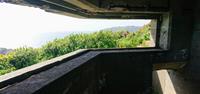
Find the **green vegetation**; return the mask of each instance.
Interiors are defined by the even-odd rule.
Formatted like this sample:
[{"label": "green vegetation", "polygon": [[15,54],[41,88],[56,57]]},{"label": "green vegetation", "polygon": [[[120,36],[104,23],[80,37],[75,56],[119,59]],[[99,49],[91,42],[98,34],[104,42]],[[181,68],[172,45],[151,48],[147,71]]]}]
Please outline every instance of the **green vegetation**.
[{"label": "green vegetation", "polygon": [[150,27],[151,26],[147,25],[142,28],[136,32],[120,31],[116,32],[108,31],[101,31],[88,34],[75,34],[67,36],[61,39],[55,39],[55,40],[48,43],[40,48],[34,49],[35,48],[25,47],[19,48],[5,55],[0,55],[0,75],[25,67],[43,61],[62,55],[79,49],[90,48],[131,48],[136,47],[139,45],[144,45],[144,42],[150,39],[150,31],[149,33]]}]

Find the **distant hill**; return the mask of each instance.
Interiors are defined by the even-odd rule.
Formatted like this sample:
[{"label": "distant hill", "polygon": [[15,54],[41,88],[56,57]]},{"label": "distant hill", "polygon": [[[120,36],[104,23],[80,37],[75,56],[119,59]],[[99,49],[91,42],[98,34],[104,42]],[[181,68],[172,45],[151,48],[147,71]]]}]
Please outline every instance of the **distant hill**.
[{"label": "distant hill", "polygon": [[102,30],[115,31],[113,32],[118,31],[123,31],[121,30],[126,31],[133,32],[137,31],[142,27],[138,26],[120,26],[116,27],[113,27],[104,29]]},{"label": "distant hill", "polygon": [[0,54],[6,54],[12,51],[12,49],[0,48]]}]

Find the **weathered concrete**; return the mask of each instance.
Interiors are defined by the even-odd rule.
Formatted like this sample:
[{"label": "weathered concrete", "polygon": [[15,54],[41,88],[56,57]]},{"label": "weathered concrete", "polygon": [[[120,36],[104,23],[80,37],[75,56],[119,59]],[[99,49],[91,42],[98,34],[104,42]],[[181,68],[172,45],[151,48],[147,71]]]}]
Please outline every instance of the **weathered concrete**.
[{"label": "weathered concrete", "polygon": [[[198,57],[197,57],[199,53],[198,48],[199,43],[198,40],[199,39],[198,30],[195,29],[194,34],[193,31],[193,25],[194,25],[193,21],[195,21],[195,28],[199,27],[196,25],[199,21],[195,19],[193,19],[194,17],[193,15],[197,15],[195,17],[199,19],[198,13],[194,13],[194,9],[195,10],[199,12],[198,8],[196,8],[196,6],[200,7],[199,6],[200,3],[196,3],[195,0],[191,1],[174,0],[171,2],[170,15],[170,25],[169,23],[171,29],[170,34],[170,45],[167,46],[169,46],[171,51],[180,50],[184,51],[188,54],[185,55],[191,55],[189,59],[188,58],[185,68],[184,65],[181,69],[171,70],[167,70],[154,72],[153,79],[154,77],[155,88],[159,93],[160,94],[198,94],[200,93],[199,86],[200,88],[199,81],[199,66],[198,62],[200,61]],[[165,65],[168,66],[170,65]]]},{"label": "weathered concrete", "polygon": [[[69,16],[85,18],[108,18],[115,19],[113,18],[120,19],[118,18],[123,19],[142,18],[152,18],[152,19],[161,14],[163,13],[161,12],[168,12],[169,10],[169,0],[162,0],[162,2],[158,0],[150,0],[152,1],[146,0],[125,0],[125,2],[121,0],[75,0],[71,1],[67,0],[3,0],[3,2],[5,2],[22,5],[31,6],[37,7],[47,11],[50,12],[61,14]],[[151,14],[151,16],[148,15]]]},{"label": "weathered concrete", "polygon": [[[40,71],[36,74],[32,74],[31,76],[24,80],[15,84],[5,87],[0,90],[0,94],[35,94],[33,93],[42,94],[56,94],[54,93],[61,94],[83,94],[83,92],[86,94],[113,94],[111,93],[120,94],[124,93],[129,94],[137,93],[141,94],[143,93],[147,94],[151,94],[152,86],[151,81],[152,83],[152,64],[155,63],[161,63],[161,62],[165,63],[167,59],[160,60],[159,58],[171,58],[162,54],[167,54],[168,52],[157,49],[115,49],[117,50],[110,49],[98,50],[92,50],[82,55],[72,59],[61,59],[60,64],[55,65],[52,67],[42,71]],[[12,78],[18,78],[22,76],[20,75]],[[4,80],[8,82],[13,80]],[[34,70],[37,71],[37,69]]]},{"label": "weathered concrete", "polygon": [[[157,28],[160,32],[156,34],[157,43],[155,48],[143,49],[102,49],[93,51],[72,59],[61,61],[61,65],[47,68],[44,70],[37,72],[26,77],[17,84],[13,84],[15,80],[10,87],[5,88],[0,91],[5,94],[8,93],[18,93],[22,94],[41,93],[41,94],[46,93],[81,94],[95,94],[100,93],[104,94],[109,93],[121,94],[128,91],[131,93],[145,93],[150,94],[152,86],[151,81],[151,71],[158,69],[175,69],[170,71],[161,72],[157,75],[159,79],[157,81],[161,80],[161,86],[170,87],[169,91],[166,89],[159,93],[171,94],[169,93],[186,94],[198,94],[200,85],[194,84],[200,82],[200,69],[199,71],[200,63],[200,34],[199,29],[200,17],[200,1],[196,0],[168,0],[164,3],[157,0],[126,0],[123,3],[122,0],[115,0],[114,4],[104,2],[100,3],[94,2],[96,1],[100,2],[100,0],[87,0],[100,7],[105,8],[107,7],[112,8],[118,6],[125,9],[127,8],[130,13],[126,13],[119,10],[117,13],[98,13],[94,14],[87,11],[84,11],[79,8],[62,1],[53,0],[49,3],[45,0],[40,0],[36,1],[32,0],[24,0],[33,5],[41,7],[46,4],[51,8],[59,11],[60,12],[69,12],[69,13],[86,17],[105,18],[118,18],[122,19],[137,18],[157,18],[159,23]],[[137,2],[142,1],[142,2],[130,4],[128,5],[146,6],[144,7],[129,7],[126,2]],[[13,2],[19,0],[12,0],[12,3],[20,3],[21,0],[18,2]],[[165,79],[168,82],[173,82],[170,84],[164,83]],[[64,5],[72,7],[70,9],[62,6]],[[158,5],[157,9],[155,9],[155,5]],[[60,5],[55,5],[54,3],[58,3]],[[9,85],[7,83],[1,86]],[[103,0],[106,1],[114,1],[112,0]],[[30,85],[30,89],[26,87]],[[20,78],[23,76],[17,76]],[[9,82],[10,80],[5,80]],[[172,86],[174,87],[172,91]]]},{"label": "weathered concrete", "polygon": [[199,19],[200,13],[200,5],[199,7],[200,1],[198,0],[196,0],[195,4],[194,5],[194,14],[193,18],[194,22],[193,27],[194,28],[193,31],[191,47],[191,56],[190,63],[188,63],[188,64],[185,71],[187,73],[188,77],[188,79],[195,80],[199,80],[200,82],[200,62],[199,64],[200,60],[200,24],[199,26],[200,22],[200,17]]},{"label": "weathered concrete", "polygon": [[187,77],[185,77],[184,73],[179,71],[169,70],[157,70],[159,71],[154,71],[153,74],[153,83],[154,91],[159,94],[200,94],[200,92],[199,87],[200,89],[199,81],[187,79]]},{"label": "weathered concrete", "polygon": [[153,74],[153,82],[154,92],[157,94],[157,93],[160,94],[177,94],[177,93],[173,84],[174,84],[171,79],[167,71],[168,70],[157,70],[159,71],[154,71]]},{"label": "weathered concrete", "polygon": [[[68,93],[67,89],[70,87],[77,88],[77,87],[73,85],[79,84],[76,81],[81,75],[80,72],[82,73],[82,72],[86,71],[91,68],[96,68],[92,65],[96,63],[92,63],[91,66],[93,66],[83,71],[77,71],[76,72],[76,68],[77,68],[83,64],[92,60],[92,58],[96,57],[99,54],[97,53],[88,53],[86,54],[81,56],[77,58],[70,60],[66,63],[61,64],[53,67],[48,70],[46,70],[35,75],[30,76],[29,78],[23,81],[13,85],[14,86],[9,86],[0,91],[0,94],[34,94],[32,93],[41,94],[63,94],[63,92],[64,92]],[[86,79],[82,79],[79,81],[78,81],[81,87],[80,81],[84,81],[83,82],[85,81],[83,80],[90,81],[91,78],[87,80]],[[73,92],[84,92],[82,91],[77,91],[78,89],[74,91],[71,93],[74,94]],[[87,77],[88,76],[86,73],[83,77]],[[93,74],[91,76],[90,74],[89,77],[96,76]],[[89,72],[94,72],[93,70]],[[69,75],[70,76],[65,76],[65,75]],[[84,66],[81,67],[84,68]],[[70,77],[71,75],[72,77],[72,78]],[[85,84],[86,85],[90,83]],[[72,86],[70,86],[71,83]],[[75,82],[73,83],[74,80]],[[82,87],[85,88],[87,87]],[[79,68],[78,70],[80,70]],[[93,78],[92,80],[94,80]],[[82,85],[84,85],[83,83]],[[69,87],[67,86],[69,85]],[[91,92],[90,94],[92,94]],[[57,88],[58,87],[60,88]]]},{"label": "weathered concrete", "polygon": [[45,61],[31,66],[24,68],[23,68],[19,70],[13,71],[15,72],[8,73],[2,76],[0,76],[0,88],[4,87],[10,84],[16,83],[23,80],[32,75],[37,73],[48,69],[55,66],[60,64],[64,62],[61,61],[68,60],[69,60],[81,55],[89,51],[89,50],[84,49],[80,49],[80,50],[75,51],[64,55],[59,57],[54,58],[50,60]]}]

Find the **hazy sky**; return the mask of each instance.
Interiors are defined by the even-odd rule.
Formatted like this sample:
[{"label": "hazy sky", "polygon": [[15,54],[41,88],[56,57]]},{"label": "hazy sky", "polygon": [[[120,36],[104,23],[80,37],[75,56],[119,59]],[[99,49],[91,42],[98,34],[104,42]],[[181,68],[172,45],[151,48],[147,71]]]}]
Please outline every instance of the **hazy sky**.
[{"label": "hazy sky", "polygon": [[40,33],[60,32],[64,32],[89,31],[95,31],[110,27],[121,26],[143,26],[143,25],[148,23],[150,21],[148,20],[110,20],[106,19],[102,20],[96,19],[84,19],[74,18],[66,16],[50,13],[49,13],[37,8],[28,7],[24,6],[12,5],[13,4],[0,3],[0,47],[13,48],[19,47],[22,46],[32,46],[32,42],[38,37]]}]

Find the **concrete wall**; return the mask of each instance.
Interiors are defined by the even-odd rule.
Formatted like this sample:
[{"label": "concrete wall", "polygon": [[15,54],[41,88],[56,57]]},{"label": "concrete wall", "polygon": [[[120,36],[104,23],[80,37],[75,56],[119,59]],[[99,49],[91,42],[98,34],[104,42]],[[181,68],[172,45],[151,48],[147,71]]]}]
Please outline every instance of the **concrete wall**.
[{"label": "concrete wall", "polygon": [[[163,17],[163,21],[160,34],[161,34],[160,46],[164,49],[169,49],[169,51],[160,53],[154,56],[149,52],[146,56],[146,51],[143,53],[134,54],[136,53],[130,53],[130,50],[117,53],[113,51],[112,54],[108,54],[108,51],[105,51],[104,55],[99,55],[100,59],[87,60],[89,56],[94,56],[93,54],[88,56],[82,56],[84,61],[80,60],[73,61],[68,61],[68,65],[66,62],[60,66],[56,66],[43,72],[33,75],[29,78],[22,82],[9,87],[2,91],[5,94],[12,92],[18,92],[22,94],[41,93],[39,94],[50,93],[54,94],[56,93],[79,94],[80,92],[84,92],[84,94],[96,94],[98,89],[102,89],[102,92],[110,92],[107,94],[122,94],[127,92],[132,93],[144,93],[149,94],[151,91],[151,71],[153,70],[151,65],[154,63],[161,65],[163,64],[164,67],[170,67],[166,63],[175,64],[178,62],[186,61],[189,62],[185,67],[181,69],[162,72],[154,75],[156,86],[165,87],[161,93],[168,94],[199,94],[199,87],[198,82],[200,79],[200,62],[200,21],[199,14],[200,9],[198,5],[200,2],[196,3],[191,0],[170,0],[170,12]],[[69,67],[69,66],[73,68],[73,71],[68,71],[72,69],[65,69]],[[46,79],[41,79],[42,76]],[[161,88],[156,90],[161,91]],[[156,62],[152,61],[153,58]],[[29,88],[25,87],[29,85]],[[30,91],[26,90],[30,88]],[[25,88],[20,88],[20,86],[23,87]],[[28,92],[23,92],[23,90],[26,91]],[[161,61],[166,61],[164,63]],[[72,65],[77,64],[79,65]],[[45,82],[47,83],[40,83]]]},{"label": "concrete wall", "polygon": [[[152,63],[157,61],[153,56],[159,57],[160,53],[163,53],[163,51],[156,49],[134,49],[130,50],[126,49],[119,50],[103,50],[97,51],[99,50],[91,51],[87,52],[79,56],[76,55],[76,58],[66,59],[69,58],[65,56],[61,56],[61,58],[51,62],[59,63],[50,68],[45,69],[39,72],[35,73],[23,80],[8,84],[4,87],[0,89],[0,94],[137,94],[152,94]],[[38,63],[32,67],[43,65]],[[9,82],[13,82],[12,78]],[[30,67],[24,69],[28,70]],[[18,77],[11,77],[16,79]],[[13,73],[14,74],[17,72]],[[23,76],[18,76],[21,77]]]},{"label": "concrete wall", "polygon": [[153,60],[151,56],[154,53],[150,52],[139,52],[131,53],[127,52],[129,53],[124,53],[112,54],[114,53],[103,54],[100,56],[100,60],[99,60],[102,67],[101,66],[102,73],[106,74],[105,75],[106,81],[106,86],[104,90],[102,91],[106,92],[101,94],[151,94],[152,86],[152,71],[152,64]]},{"label": "concrete wall", "polygon": [[155,91],[159,92],[159,94],[200,94],[200,89],[199,91],[200,85],[199,86],[200,78],[200,28],[200,1],[196,0],[171,0],[170,15],[170,30],[171,28],[170,37],[170,51],[173,52],[177,50],[184,50],[189,56],[188,62],[185,67],[175,70],[161,70],[153,72],[153,80]]},{"label": "concrete wall", "polygon": [[171,0],[170,6],[170,27],[168,28],[172,29],[170,31],[171,36],[169,37],[171,38],[170,42],[170,49],[171,51],[178,50],[184,50],[182,49],[189,51],[190,49],[191,42],[191,38],[193,27],[193,7],[192,7],[194,2],[191,0]]},{"label": "concrete wall", "polygon": [[190,62],[187,66],[186,68],[188,72],[188,77],[189,75],[190,79],[195,80],[200,80],[200,8],[199,4],[200,6],[200,1],[198,0],[197,0],[195,5],[194,12],[195,16],[194,14],[194,26],[192,38],[191,51],[191,58]]}]

